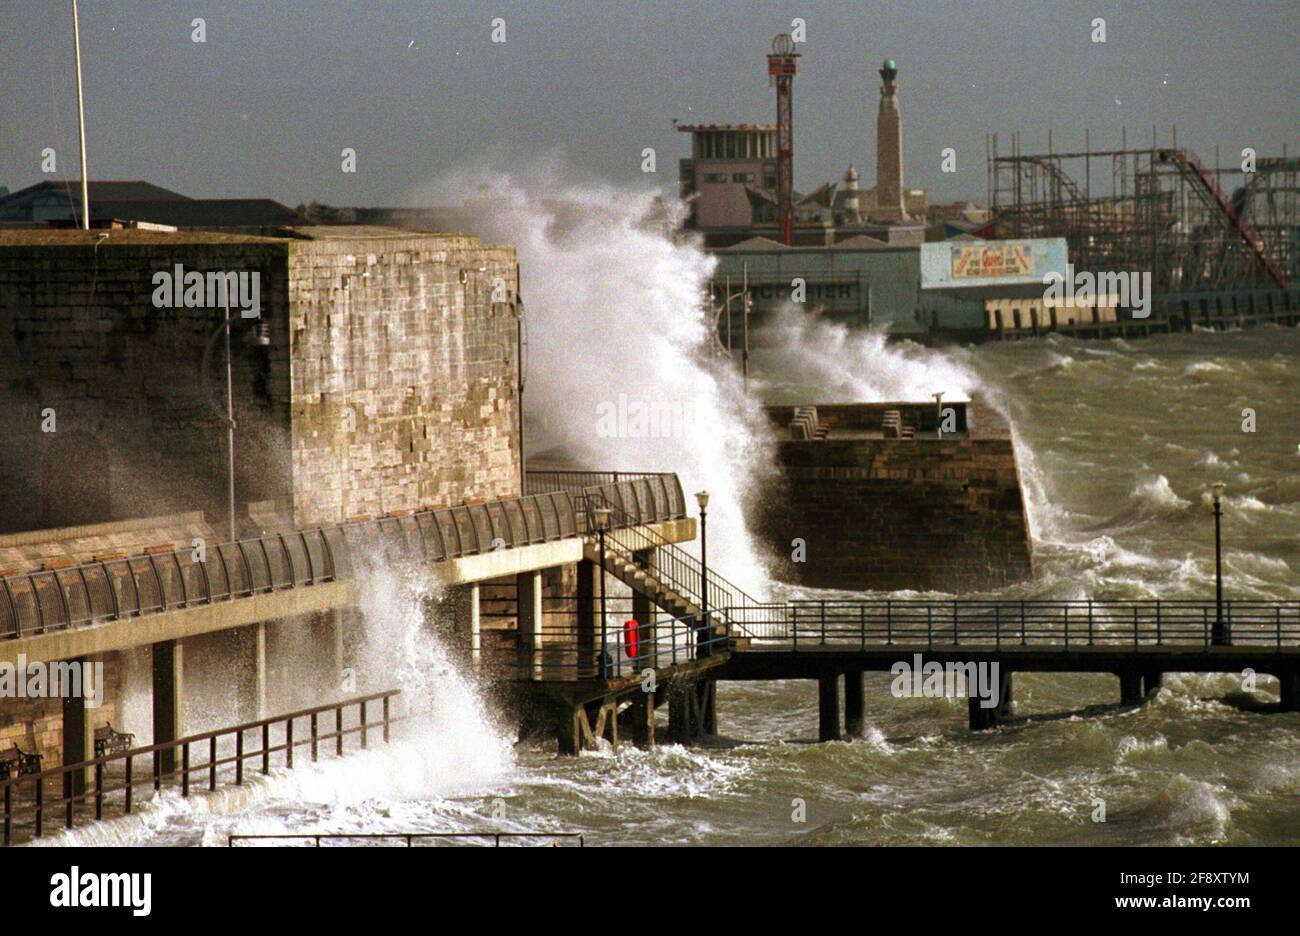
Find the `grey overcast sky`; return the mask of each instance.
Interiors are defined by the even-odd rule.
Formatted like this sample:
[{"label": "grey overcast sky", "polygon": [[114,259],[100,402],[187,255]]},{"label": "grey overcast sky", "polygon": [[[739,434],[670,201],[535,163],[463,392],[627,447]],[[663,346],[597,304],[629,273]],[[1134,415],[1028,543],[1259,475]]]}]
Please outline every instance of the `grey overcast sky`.
[{"label": "grey overcast sky", "polygon": [[[905,183],[929,188],[935,200],[986,197],[985,133],[1020,131],[1025,151],[1044,148],[1049,127],[1057,148],[1081,148],[1088,127],[1095,147],[1118,146],[1125,124],[1131,144],[1148,142],[1156,124],[1164,145],[1176,123],[1180,141],[1209,161],[1220,144],[1225,165],[1249,145],[1262,154],[1297,151],[1300,0],[1184,0],[1180,2],[913,0],[906,2],[685,2],[681,0],[480,2],[272,0],[81,0],[80,9],[91,179],[146,179],[195,197],[271,197],[291,205],[314,199],[342,205],[404,205],[421,185],[453,169],[483,164],[509,170],[556,157],[570,177],[676,190],[677,161],[688,149],[670,122],[774,122],[776,105],[764,71],[770,39],[800,16],[808,25],[794,96],[795,186],[806,192],[856,163],[866,185],[874,184],[874,126],[881,59],[898,61],[904,128]],[[0,184],[14,190],[41,180],[41,150],[55,148],[60,178],[78,176],[70,3],[65,0],[0,0]],[[650,145],[658,152],[658,175],[641,174],[641,150]],[[340,150],[357,150],[358,172],[341,172]],[[957,173],[939,171],[944,147],[957,150]],[[492,43],[492,18],[506,20],[506,42]],[[1090,41],[1095,17],[1105,18],[1106,43]],[[190,39],[196,16],[206,22],[206,43]]]}]

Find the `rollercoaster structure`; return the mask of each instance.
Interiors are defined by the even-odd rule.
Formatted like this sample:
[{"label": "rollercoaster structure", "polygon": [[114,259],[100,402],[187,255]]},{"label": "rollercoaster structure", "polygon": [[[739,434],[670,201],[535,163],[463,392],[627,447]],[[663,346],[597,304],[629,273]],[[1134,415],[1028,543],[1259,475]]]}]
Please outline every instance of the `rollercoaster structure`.
[{"label": "rollercoaster structure", "polygon": [[999,154],[996,135],[988,139],[989,200],[997,220],[999,238],[1065,237],[1075,269],[1094,271],[1150,271],[1156,295],[1246,289],[1286,289],[1300,274],[1300,160],[1290,156],[1262,157],[1234,166],[1206,167],[1190,150],[1174,146],[1127,149],[1054,152],[1050,140],[1046,153],[1023,154],[1018,135],[1013,135],[1011,155]]}]

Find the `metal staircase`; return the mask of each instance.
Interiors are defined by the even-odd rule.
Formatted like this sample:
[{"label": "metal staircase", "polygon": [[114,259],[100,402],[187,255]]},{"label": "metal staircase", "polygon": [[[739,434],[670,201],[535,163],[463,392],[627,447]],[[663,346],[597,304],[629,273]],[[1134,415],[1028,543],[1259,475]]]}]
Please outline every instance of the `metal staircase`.
[{"label": "metal staircase", "polygon": [[[697,615],[702,610],[695,601],[687,597],[637,563],[627,551],[616,547],[611,548],[611,542],[607,537],[606,548],[605,571],[637,592],[644,595],[655,605],[675,618]],[[601,560],[597,536],[592,534],[585,537],[584,558],[599,564]]]},{"label": "metal staircase", "polygon": [[[605,566],[607,572],[674,618],[693,617],[701,612],[701,594],[706,576],[698,558],[655,532],[653,524],[686,518],[686,500],[676,474],[567,470],[528,470],[526,477],[528,493],[564,492],[572,499],[579,533],[584,539],[584,558],[600,564],[599,534],[593,522],[598,509],[610,510],[605,537]],[[733,638],[761,637],[772,627],[770,606],[757,600],[710,568],[707,572],[707,607],[710,619]]]},{"label": "metal staircase", "polygon": [[[768,620],[766,606],[712,570],[705,571],[696,557],[636,521],[599,491],[590,490],[584,494],[585,508],[582,514],[585,558],[600,564],[600,533],[593,527],[598,510],[608,510],[610,521],[604,535],[605,547],[604,566],[607,573],[649,599],[658,607],[675,618],[697,615],[707,610],[711,626],[733,637],[750,638],[759,636],[749,624]],[[701,594],[707,579],[707,600],[702,608]]]}]

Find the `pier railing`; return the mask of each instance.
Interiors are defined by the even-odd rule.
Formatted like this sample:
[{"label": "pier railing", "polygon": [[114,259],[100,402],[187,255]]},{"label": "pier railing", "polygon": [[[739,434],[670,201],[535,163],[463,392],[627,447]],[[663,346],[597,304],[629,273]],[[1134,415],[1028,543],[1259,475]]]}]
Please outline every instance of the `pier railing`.
[{"label": "pier railing", "polygon": [[[292,769],[296,750],[305,748],[314,763],[323,747],[342,757],[346,739],[356,735],[360,748],[367,748],[370,736],[378,734],[386,744],[390,739],[390,726],[402,719],[391,712],[391,701],[401,691],[389,690],[115,753],[107,753],[89,760],[0,780],[0,844],[11,845],[19,816],[31,816],[31,835],[42,837],[48,818],[61,816],[66,829],[74,828],[78,808],[101,821],[115,805],[123,816],[132,813],[138,788],[160,790],[165,782],[178,785],[182,796],[188,797],[196,780],[209,791],[215,791],[223,767],[236,785],[243,785],[247,763],[263,774],[270,773],[272,754],[282,754],[281,765]],[[134,769],[141,758],[147,759],[144,772]],[[47,798],[46,791],[59,788],[60,794]],[[378,718],[372,718],[371,704],[379,709]],[[90,773],[94,782],[83,780]]]},{"label": "pier railing", "polygon": [[[940,600],[859,600],[795,601],[746,607],[749,634],[759,640],[788,643],[791,650],[858,646],[864,649],[893,645],[931,649],[974,647],[997,650],[1018,647],[1056,648],[1065,651],[1087,647],[1133,648],[1171,646],[1213,646],[1219,607],[1211,600]],[[1223,603],[1221,632],[1233,646],[1300,650],[1300,601],[1232,600]]]},{"label": "pier railing", "polygon": [[[520,497],[347,521],[340,524],[176,550],[165,548],[80,564],[0,576],[0,641],[170,611],[349,578],[365,560],[437,562],[574,537],[587,530],[587,498],[572,491],[594,491],[620,509],[618,523],[638,525],[685,517],[685,502],[676,475],[603,472],[532,472],[528,488],[544,488]],[[576,486],[589,479],[598,483],[590,487]]]},{"label": "pier railing", "polygon": [[272,844],[311,844],[307,847],[322,847],[322,842],[337,842],[344,845],[364,843],[393,842],[409,848],[421,843],[436,844],[451,842],[471,844],[485,840],[491,840],[491,847],[503,847],[503,842],[557,847],[561,845],[584,847],[585,842],[584,833],[562,832],[396,832],[392,833],[315,833],[229,834],[227,843],[228,847],[235,847],[237,842]]},{"label": "pier railing", "polygon": [[646,669],[660,670],[724,652],[728,648],[729,639],[724,629],[715,625],[704,632],[700,615],[695,614],[654,622],[638,622],[635,628],[626,627],[628,616],[610,614],[608,618],[602,643],[601,624],[597,616],[594,630],[584,631],[568,624],[543,627],[539,646],[503,645],[482,648],[482,658],[486,666],[520,680],[563,681],[612,680],[637,677]]},{"label": "pier railing", "polygon": [[565,491],[552,492],[344,523],[338,525],[177,550],[163,549],[136,555],[0,577],[0,639],[15,638],[221,602],[351,577],[355,566],[371,557],[386,561],[441,561],[578,536],[579,522],[572,497]]}]

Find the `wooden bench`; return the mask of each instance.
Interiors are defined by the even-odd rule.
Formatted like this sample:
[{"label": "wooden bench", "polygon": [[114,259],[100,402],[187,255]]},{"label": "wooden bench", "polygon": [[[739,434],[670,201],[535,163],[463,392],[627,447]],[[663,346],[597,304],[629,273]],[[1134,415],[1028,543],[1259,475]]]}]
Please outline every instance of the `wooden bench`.
[{"label": "wooden bench", "polygon": [[116,731],[109,722],[96,729],[94,733],[94,750],[96,758],[102,757],[108,754],[118,754],[130,749],[134,741],[134,734]]},{"label": "wooden bench", "polygon": [[16,770],[17,775],[33,774],[41,770],[42,755],[35,753],[25,753],[15,744],[9,751],[0,751],[0,780],[5,780],[13,776]]}]

